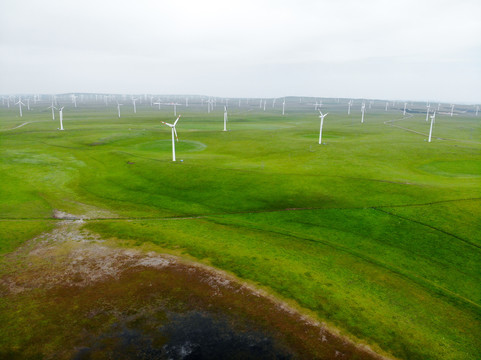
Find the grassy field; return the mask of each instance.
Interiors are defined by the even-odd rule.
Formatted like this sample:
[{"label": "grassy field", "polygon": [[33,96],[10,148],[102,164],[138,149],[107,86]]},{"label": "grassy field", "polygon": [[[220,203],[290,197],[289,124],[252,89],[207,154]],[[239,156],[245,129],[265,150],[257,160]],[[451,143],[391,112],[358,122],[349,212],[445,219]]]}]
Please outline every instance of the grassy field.
[{"label": "grassy field", "polygon": [[149,242],[169,251],[179,251],[254,283],[285,299],[290,300],[345,333],[403,359],[478,359],[481,347],[481,120],[468,113],[438,114],[431,144],[426,141],[428,129],[422,103],[404,118],[399,110],[384,111],[384,104],[367,111],[364,124],[360,123],[360,106],[354,106],[349,117],[345,103],[326,102],[323,109],[329,112],[324,124],[323,145],[318,145],[319,119],[312,106],[289,97],[285,116],[269,105],[264,113],[257,105],[231,106],[227,133],[223,130],[223,108],[219,107],[211,114],[196,104],[184,110],[178,128],[177,162],[171,162],[170,129],[159,122],[174,120],[171,109],[158,110],[140,104],[136,115],[126,105],[119,120],[114,106],[86,105],[64,109],[64,132],[57,131],[58,123],[52,120],[50,110],[40,106],[18,118],[16,108],[0,108],[0,168],[2,183],[0,190],[0,253],[12,252],[18,244],[54,226],[53,209],[89,217],[84,226],[106,238],[130,239],[136,247]]}]

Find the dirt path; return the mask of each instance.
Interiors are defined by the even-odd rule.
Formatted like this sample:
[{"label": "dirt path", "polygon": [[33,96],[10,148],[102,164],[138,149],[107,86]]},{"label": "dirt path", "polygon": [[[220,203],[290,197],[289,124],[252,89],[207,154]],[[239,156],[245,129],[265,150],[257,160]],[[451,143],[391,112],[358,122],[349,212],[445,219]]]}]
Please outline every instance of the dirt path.
[{"label": "dirt path", "polygon": [[[16,322],[27,318],[31,332],[30,339],[40,336],[39,342],[47,342],[41,348],[41,355],[47,358],[71,359],[73,354],[96,355],[100,352],[119,350],[97,345],[106,338],[118,345],[122,344],[127,330],[140,336],[139,341],[158,337],[165,342],[165,334],[160,337],[153,329],[169,329],[171,340],[180,333],[185,335],[185,325],[191,330],[200,319],[216,340],[216,349],[225,346],[225,333],[235,337],[239,345],[250,339],[267,354],[285,354],[286,358],[319,359],[385,359],[366,346],[354,343],[326,325],[304,315],[284,302],[228,274],[208,266],[169,255],[118,247],[83,229],[84,220],[61,220],[55,229],[39,236],[5,257],[5,269],[0,276],[0,294],[5,301],[2,311],[15,311],[16,315],[14,322],[0,327],[8,325],[12,343],[21,343],[26,334],[15,334]],[[0,342],[0,353],[23,357],[38,354],[39,344],[28,339],[19,350],[5,349]],[[192,332],[189,339],[182,338],[190,352],[205,345],[198,339],[192,346]],[[151,353],[158,355],[168,350],[177,351],[174,345],[168,343],[159,348],[151,348]],[[41,338],[41,332],[49,328],[49,338]],[[111,323],[122,325],[122,331],[113,330]],[[55,304],[56,311],[47,317],[51,304]],[[65,218],[76,218],[70,214],[58,213]],[[171,320],[158,320],[160,313]],[[38,312],[44,315],[37,324]],[[29,306],[19,307],[26,300]]]}]

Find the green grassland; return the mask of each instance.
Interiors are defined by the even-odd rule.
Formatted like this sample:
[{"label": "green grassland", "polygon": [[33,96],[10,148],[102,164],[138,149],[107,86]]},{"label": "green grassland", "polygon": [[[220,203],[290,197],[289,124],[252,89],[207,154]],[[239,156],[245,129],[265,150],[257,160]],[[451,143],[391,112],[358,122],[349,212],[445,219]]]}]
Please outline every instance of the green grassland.
[{"label": "green grassland", "polygon": [[437,118],[431,144],[424,135],[400,129],[393,124],[427,135],[425,112],[413,113],[403,120],[402,111],[371,108],[362,125],[359,109],[354,107],[349,117],[345,105],[333,101],[324,105],[329,114],[324,123],[323,145],[318,144],[319,119],[312,106],[289,99],[285,117],[268,105],[266,113],[255,106],[231,107],[227,132],[223,132],[223,113],[220,106],[211,114],[195,105],[185,109],[178,125],[177,162],[171,162],[170,129],[159,122],[174,120],[171,110],[139,106],[135,115],[126,105],[119,120],[115,108],[90,105],[64,109],[64,132],[57,131],[58,123],[52,120],[50,110],[38,107],[18,119],[16,109],[0,108],[0,168],[2,183],[0,190],[0,253],[12,252],[20,243],[53,226],[53,209],[79,215],[90,214],[85,226],[105,237],[131,241],[133,247],[152,243],[166,250],[181,249],[184,253],[253,282],[297,304],[345,333],[402,359],[478,359],[481,349],[481,117],[460,113],[453,117],[440,113]]}]

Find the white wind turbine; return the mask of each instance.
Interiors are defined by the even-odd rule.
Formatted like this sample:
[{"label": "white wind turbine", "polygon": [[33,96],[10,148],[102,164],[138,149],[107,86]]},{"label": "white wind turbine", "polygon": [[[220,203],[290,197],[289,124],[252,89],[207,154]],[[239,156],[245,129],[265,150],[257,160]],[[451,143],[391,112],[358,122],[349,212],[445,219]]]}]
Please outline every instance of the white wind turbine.
[{"label": "white wind turbine", "polygon": [[[176,138],[178,143],[178,138],[177,133],[175,127],[181,116],[180,114],[175,121],[174,124],[167,123],[162,121],[162,123],[170,127],[172,132],[172,147],[173,161],[176,161],[175,150],[175,140]],[[175,135],[175,139],[174,137]]]},{"label": "white wind turbine", "polygon": [[353,103],[352,98],[348,103],[348,115],[350,115],[352,103]]},{"label": "white wind turbine", "polygon": [[429,117],[430,107],[431,107],[429,103],[426,107],[427,107],[426,120],[427,123]]},{"label": "white wind turbine", "polygon": [[276,107],[275,106],[276,100],[275,98],[273,99],[272,108]]},{"label": "white wind turbine", "polygon": [[27,98],[27,110],[30,111],[30,98]]},{"label": "white wind turbine", "polygon": [[213,109],[213,100],[209,98],[206,102],[207,102],[208,108],[208,113],[210,113]]},{"label": "white wind turbine", "polygon": [[117,102],[118,117],[118,118],[122,117],[120,115],[120,106],[122,106],[124,105]]},{"label": "white wind turbine", "polygon": [[52,120],[55,120],[55,114],[54,110],[57,109],[54,105],[54,102],[52,98],[52,103],[50,107],[47,107],[52,109]]},{"label": "white wind turbine", "polygon": [[186,97],[185,99],[185,103],[186,109],[189,105],[188,104],[188,97]]},{"label": "white wind turbine", "polygon": [[264,111],[266,111],[266,105],[267,101],[265,100],[264,99],[263,110]]},{"label": "white wind turbine", "polygon": [[21,101],[21,97],[19,97],[19,101],[16,103],[14,104],[17,105],[18,103],[19,107],[19,111],[20,117],[23,117],[22,110],[22,105],[25,106],[27,106]]},{"label": "white wind turbine", "polygon": [[453,116],[454,106],[456,105],[452,104],[451,107],[451,112],[450,116],[452,117]]},{"label": "white wind turbine", "polygon": [[320,109],[319,111],[320,115],[319,117],[321,118],[320,125],[320,129],[319,144],[322,144],[322,135],[323,123],[324,119],[328,114],[329,113],[323,114],[322,113]]},{"label": "white wind turbine", "polygon": [[479,110],[479,105],[476,106],[476,111],[475,115],[477,118]]},{"label": "white wind turbine", "polygon": [[227,131],[226,125],[228,120],[227,107],[228,106],[224,106],[224,131]]},{"label": "white wind turbine", "polygon": [[285,115],[285,98],[283,99],[282,110],[282,115]]},{"label": "white wind turbine", "polygon": [[179,106],[183,104],[176,103],[170,102],[172,103],[168,103],[164,105],[172,105],[174,110],[174,116],[177,116],[176,111],[177,106]]},{"label": "white wind turbine", "polygon": [[433,125],[435,121],[435,117],[436,113],[435,110],[433,114],[430,118],[431,118],[431,121],[429,135],[428,142],[431,142],[432,133]]},{"label": "white wind turbine", "polygon": [[362,103],[361,112],[362,112],[361,123],[365,122],[364,121],[365,106],[365,102]]},{"label": "white wind turbine", "polygon": [[136,113],[136,101],[139,99],[137,98],[133,98],[132,96],[132,98],[134,113]]},{"label": "white wind turbine", "polygon": [[407,115],[406,114],[406,109],[407,103],[406,102],[404,103],[403,116]]},{"label": "white wind turbine", "polygon": [[60,124],[60,128],[57,130],[62,130],[62,131],[64,130],[63,125],[63,111],[64,107],[61,107],[59,110],[59,116]]},{"label": "white wind turbine", "polygon": [[386,102],[385,107],[385,111],[388,111],[388,106],[389,102]]},{"label": "white wind turbine", "polygon": [[75,108],[77,108],[77,100],[76,102],[77,96],[74,94],[72,94],[71,97],[72,97],[72,101],[74,105]]}]

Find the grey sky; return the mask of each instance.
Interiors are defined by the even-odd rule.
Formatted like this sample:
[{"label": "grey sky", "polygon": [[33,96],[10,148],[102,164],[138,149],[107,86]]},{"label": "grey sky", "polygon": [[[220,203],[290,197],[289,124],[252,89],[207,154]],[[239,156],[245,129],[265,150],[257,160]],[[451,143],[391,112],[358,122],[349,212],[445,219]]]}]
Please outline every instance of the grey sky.
[{"label": "grey sky", "polygon": [[0,8],[0,93],[48,93],[79,92],[200,94],[233,97],[277,97],[287,95],[330,97],[355,97],[465,102],[481,103],[481,0],[434,1],[428,0],[381,1],[321,0],[266,0],[219,1],[213,0],[130,1],[114,0],[1,0]]}]

